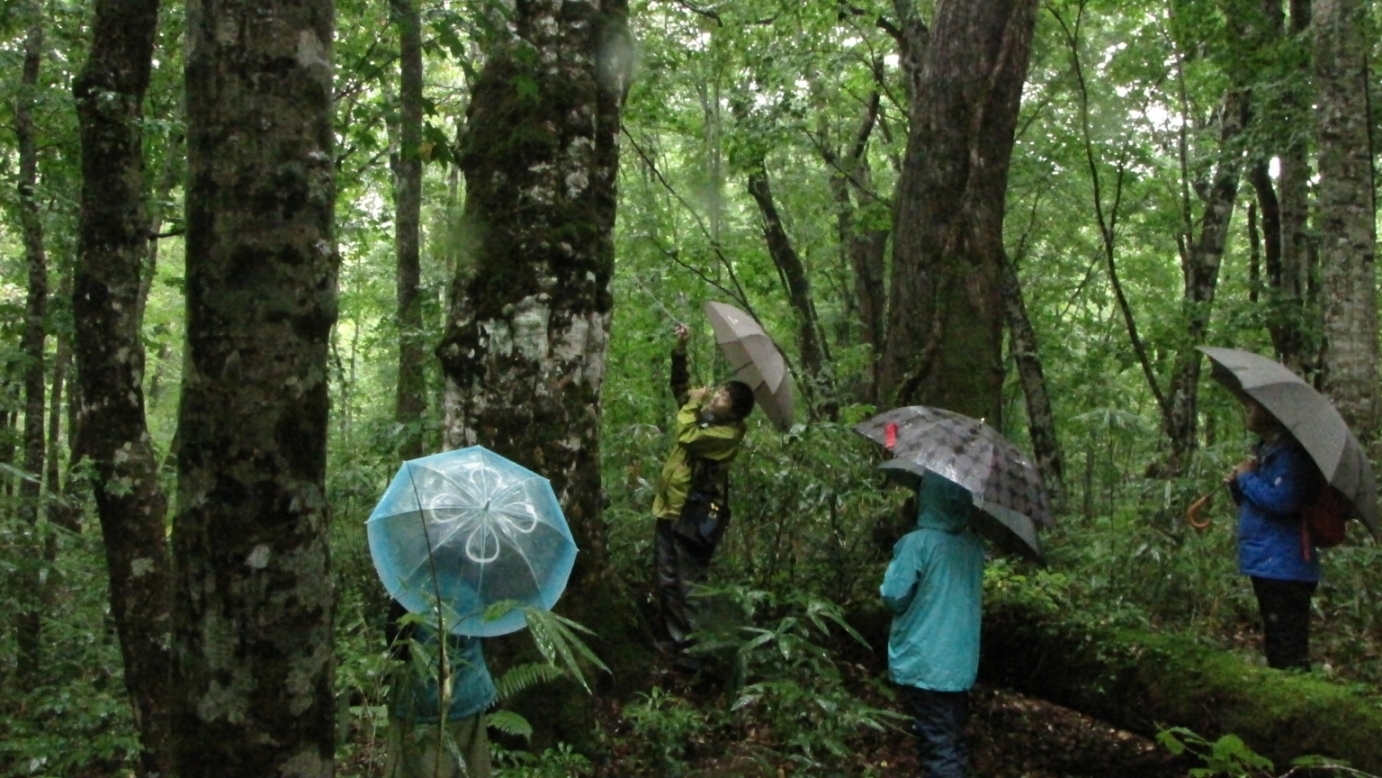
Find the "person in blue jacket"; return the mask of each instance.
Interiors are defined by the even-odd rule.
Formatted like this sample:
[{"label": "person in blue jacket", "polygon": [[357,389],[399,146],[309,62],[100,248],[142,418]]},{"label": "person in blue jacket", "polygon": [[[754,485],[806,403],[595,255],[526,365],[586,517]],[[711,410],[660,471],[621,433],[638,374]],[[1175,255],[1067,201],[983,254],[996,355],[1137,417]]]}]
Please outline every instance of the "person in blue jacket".
[{"label": "person in blue jacket", "polygon": [[[401,622],[408,611],[395,600],[392,604],[386,629],[391,658],[405,662],[392,673],[389,706],[389,744],[385,778],[490,778],[492,769],[484,712],[496,697],[496,689],[485,663],[480,638],[448,634],[446,654],[450,695],[443,721],[438,668],[441,653],[435,630],[414,621]],[[415,644],[426,651],[429,661],[425,672],[411,658],[411,647]],[[460,764],[454,754],[458,754],[465,764]]]},{"label": "person in blue jacket", "polygon": [[888,647],[889,671],[913,720],[923,762],[930,778],[961,778],[966,775],[968,755],[963,733],[968,715],[968,694],[978,670],[984,548],[967,524],[973,498],[967,489],[928,470],[919,485],[917,528],[897,541],[879,593],[893,615]]},{"label": "person in blue jacket", "polygon": [[1237,545],[1240,572],[1251,579],[1263,623],[1263,646],[1269,668],[1308,668],[1309,604],[1321,576],[1318,556],[1302,526],[1302,509],[1320,487],[1321,477],[1307,453],[1274,416],[1255,400],[1245,402],[1245,426],[1260,438],[1256,455],[1239,463],[1225,480],[1238,506]]}]

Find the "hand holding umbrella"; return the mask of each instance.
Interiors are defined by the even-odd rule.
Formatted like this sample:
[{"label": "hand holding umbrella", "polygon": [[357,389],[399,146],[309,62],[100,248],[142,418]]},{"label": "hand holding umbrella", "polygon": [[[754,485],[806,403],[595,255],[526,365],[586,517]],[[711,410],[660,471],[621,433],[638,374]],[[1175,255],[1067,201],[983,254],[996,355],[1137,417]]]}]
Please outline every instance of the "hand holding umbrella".
[{"label": "hand holding umbrella", "polygon": [[1359,442],[1330,401],[1285,366],[1263,356],[1242,350],[1206,346],[1197,348],[1211,359],[1212,376],[1240,399],[1253,401],[1278,422],[1294,437],[1319,469],[1327,484],[1340,494],[1356,516],[1375,537],[1378,533],[1376,487],[1370,463]]}]

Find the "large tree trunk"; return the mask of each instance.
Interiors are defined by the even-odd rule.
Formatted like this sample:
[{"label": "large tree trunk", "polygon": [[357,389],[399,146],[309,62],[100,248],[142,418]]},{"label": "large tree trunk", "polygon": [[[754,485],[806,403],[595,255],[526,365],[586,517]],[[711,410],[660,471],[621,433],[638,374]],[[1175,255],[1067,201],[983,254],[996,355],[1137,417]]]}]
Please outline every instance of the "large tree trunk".
[{"label": "large tree trunk", "polygon": [[186,277],[187,347],[179,420],[177,513],[174,525],[174,746],[178,776],[331,776],[334,734],[332,610],[334,602],[329,565],[329,517],[324,489],[328,408],[327,344],[337,315],[338,258],[333,236],[334,179],[332,105],[333,6],[330,0],[201,0],[188,6],[186,79],[188,164]]},{"label": "large tree trunk", "polygon": [[38,145],[33,113],[38,85],[44,35],[42,9],[38,2],[29,5],[29,28],[24,42],[21,81],[14,121],[19,153],[18,204],[27,270],[27,290],[24,327],[21,337],[24,400],[23,453],[22,470],[30,476],[22,480],[18,490],[20,518],[27,531],[30,548],[22,574],[26,582],[18,588],[24,595],[17,609],[18,675],[23,685],[34,681],[40,666],[41,604],[40,600],[42,555],[38,554],[39,508],[45,448],[44,438],[46,309],[48,296],[47,265],[43,228],[36,191],[38,180]]},{"label": "large tree trunk", "polygon": [[893,279],[889,294],[888,330],[882,369],[882,398],[885,404],[927,403],[1001,423],[1003,305],[1000,287],[1003,218],[1008,168],[1034,24],[1034,0],[939,0],[918,81],[910,102],[911,125],[904,163],[895,197]]},{"label": "large tree trunk", "polygon": [[1377,438],[1378,360],[1375,252],[1376,241],[1372,154],[1369,132],[1369,109],[1365,4],[1357,0],[1316,0],[1312,23],[1315,29],[1316,127],[1319,150],[1319,193],[1318,230],[1320,237],[1321,297],[1323,302],[1324,346],[1321,362],[1324,388],[1358,437],[1371,441]]},{"label": "large tree trunk", "polygon": [[[636,618],[626,613],[609,572],[601,502],[599,439],[600,407],[610,320],[619,117],[627,82],[630,52],[624,0],[519,4],[510,21],[511,39],[494,44],[473,91],[458,159],[466,180],[464,217],[469,240],[458,263],[444,338],[437,349],[446,379],[445,446],[451,448],[481,444],[549,478],[581,552],[561,609],[600,630],[600,648],[617,650],[622,637],[613,631]],[[569,742],[588,740],[588,710],[550,701],[539,724]],[[553,735],[546,729],[535,743]]]},{"label": "large tree trunk", "polygon": [[145,365],[141,328],[143,278],[141,272],[149,243],[142,141],[142,101],[149,82],[158,18],[159,0],[97,0],[94,7],[93,38],[88,60],[73,87],[81,129],[82,181],[78,252],[73,293],[79,407],[76,416],[74,459],[89,458],[94,466],[93,486],[107,558],[111,612],[120,642],[126,682],[142,747],[141,769],[144,774],[173,775],[170,730],[170,566],[165,533],[166,497],[158,481],[159,463],[147,430],[142,384]]},{"label": "large tree trunk", "polygon": [[423,160],[421,154],[423,111],[423,70],[421,17],[416,0],[391,0],[390,9],[400,37],[400,72],[398,149],[392,165],[394,174],[396,278],[397,302],[396,320],[399,346],[394,419],[403,427],[399,453],[403,459],[415,458],[423,454],[422,422],[426,410],[425,357],[420,289],[420,225]]}]

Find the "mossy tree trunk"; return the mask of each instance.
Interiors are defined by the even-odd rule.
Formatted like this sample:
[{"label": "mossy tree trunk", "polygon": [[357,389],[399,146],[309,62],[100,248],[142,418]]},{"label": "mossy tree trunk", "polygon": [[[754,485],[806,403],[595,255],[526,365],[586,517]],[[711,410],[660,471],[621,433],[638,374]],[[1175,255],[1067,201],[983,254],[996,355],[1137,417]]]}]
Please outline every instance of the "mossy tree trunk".
[{"label": "mossy tree trunk", "polygon": [[1315,0],[1313,12],[1319,183],[1318,231],[1320,238],[1321,297],[1323,303],[1324,347],[1321,362],[1325,388],[1356,435],[1368,441],[1377,440],[1379,363],[1376,262],[1376,244],[1373,151],[1371,146],[1368,54],[1369,47],[1367,5],[1359,0]]},{"label": "mossy tree trunk", "polygon": [[78,384],[74,458],[85,457],[94,465],[93,485],[107,558],[112,616],[120,642],[126,686],[130,694],[142,748],[141,769],[146,774],[171,775],[170,710],[170,564],[165,533],[166,497],[158,482],[159,462],[147,429],[143,388],[145,357],[141,329],[145,281],[140,277],[150,243],[141,130],[143,97],[149,83],[159,11],[159,0],[96,0],[89,58],[74,86],[82,144],[82,182],[78,251],[73,293]]},{"label": "mossy tree trunk", "polygon": [[398,147],[391,161],[394,175],[396,277],[398,344],[398,370],[395,399],[395,419],[403,428],[399,451],[403,459],[415,458],[423,454],[422,422],[426,409],[425,364],[426,352],[423,342],[423,323],[420,293],[420,227],[423,159],[421,150],[423,117],[423,52],[421,16],[417,0],[390,0],[392,21],[398,28],[400,43],[400,70]]},{"label": "mossy tree trunk", "polygon": [[325,496],[329,335],[337,314],[338,258],[333,237],[334,178],[332,108],[333,4],[328,0],[194,0],[188,5],[186,81],[188,162],[186,279],[187,347],[179,421],[177,514],[174,526],[174,745],[179,778],[202,776],[331,776],[334,732],[332,612],[334,603],[329,566],[329,518]]},{"label": "mossy tree trunk", "polygon": [[919,76],[909,102],[910,132],[895,199],[893,277],[889,295],[888,328],[883,356],[881,398],[888,405],[917,402],[944,407],[1001,424],[1003,303],[1000,288],[1003,219],[1008,171],[1020,99],[1030,53],[1036,5],[1032,0],[939,0],[927,42],[921,47]]},{"label": "mossy tree trunk", "polygon": [[[458,160],[467,183],[463,220],[464,241],[452,287],[446,331],[438,350],[446,381],[445,447],[482,445],[549,478],[582,552],[559,610],[601,631],[596,647],[609,648],[620,641],[608,631],[627,623],[607,561],[599,466],[600,394],[605,372],[612,301],[613,243],[620,110],[627,85],[630,49],[624,0],[599,0],[591,2],[519,2],[508,22],[505,38],[493,44],[474,88]],[[538,724],[557,728],[568,743],[588,737],[588,717],[557,721],[563,705],[549,701]]]}]

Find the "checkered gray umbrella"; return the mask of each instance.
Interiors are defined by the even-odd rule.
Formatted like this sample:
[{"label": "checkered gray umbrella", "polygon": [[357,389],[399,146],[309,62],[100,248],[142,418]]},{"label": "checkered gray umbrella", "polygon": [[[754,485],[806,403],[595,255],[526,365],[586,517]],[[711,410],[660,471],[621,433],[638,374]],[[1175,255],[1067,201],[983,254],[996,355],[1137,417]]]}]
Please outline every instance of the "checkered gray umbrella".
[{"label": "checkered gray umbrella", "polygon": [[888,448],[897,458],[911,462],[916,467],[887,469],[888,474],[903,478],[920,470],[930,470],[968,488],[974,496],[976,506],[992,516],[1002,519],[1016,514],[1049,528],[1053,522],[1039,473],[1033,463],[1018,448],[983,421],[942,409],[923,406],[908,406],[881,413],[855,426],[855,432]]}]

